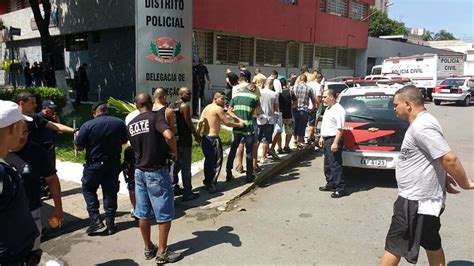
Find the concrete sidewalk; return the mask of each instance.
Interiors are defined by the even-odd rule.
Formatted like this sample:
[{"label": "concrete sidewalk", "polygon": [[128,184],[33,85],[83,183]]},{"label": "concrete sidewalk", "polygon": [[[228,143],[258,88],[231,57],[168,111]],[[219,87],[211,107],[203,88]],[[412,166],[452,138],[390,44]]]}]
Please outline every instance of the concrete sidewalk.
[{"label": "concrete sidewalk", "polygon": [[[233,170],[235,178],[232,182],[225,182],[225,159],[218,181],[218,193],[210,194],[204,188],[202,182],[203,178],[202,161],[193,165],[193,176],[192,180],[194,191],[200,193],[200,198],[187,202],[181,202],[181,196],[175,196],[176,220],[188,217],[197,217],[197,219],[207,219],[218,216],[222,212],[231,210],[237,207],[236,199],[251,191],[266,180],[276,175],[285,168],[299,160],[309,152],[314,150],[314,146],[310,145],[304,149],[299,150],[295,149],[289,154],[282,154],[280,160],[268,160],[268,163],[261,165],[263,171],[258,174],[255,183],[245,184],[245,174],[239,174]],[[82,165],[62,162],[58,166],[58,174],[61,180],[63,207],[65,214],[63,227],[59,229],[51,229],[45,228],[43,238],[44,255],[43,263],[50,259],[64,264],[59,256],[63,251],[58,252],[56,244],[60,241],[68,239],[72,236],[88,238],[85,232],[89,222],[85,204],[81,191],[80,178],[82,171]],[[119,231],[125,231],[137,226],[136,222],[130,217],[131,206],[125,186],[121,176],[121,192],[118,196],[117,224]],[[52,200],[47,200],[42,208],[43,224],[47,225],[47,219],[51,213],[53,204]],[[102,206],[101,192],[99,191],[99,199]]]}]

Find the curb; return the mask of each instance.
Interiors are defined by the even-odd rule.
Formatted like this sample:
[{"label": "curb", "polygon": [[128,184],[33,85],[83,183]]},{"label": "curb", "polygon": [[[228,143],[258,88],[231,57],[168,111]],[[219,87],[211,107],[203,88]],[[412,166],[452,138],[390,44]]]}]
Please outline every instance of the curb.
[{"label": "curb", "polygon": [[225,204],[226,205],[237,200],[253,190],[258,187],[261,187],[261,184],[265,181],[276,175],[280,173],[287,167],[292,164],[296,162],[302,157],[312,151],[314,151],[315,144],[311,144],[303,149],[297,151],[290,154],[284,158],[283,158],[281,162],[277,163],[270,168],[270,170],[266,171],[261,175],[259,175],[253,183],[249,184],[247,188],[236,196],[228,200]]}]

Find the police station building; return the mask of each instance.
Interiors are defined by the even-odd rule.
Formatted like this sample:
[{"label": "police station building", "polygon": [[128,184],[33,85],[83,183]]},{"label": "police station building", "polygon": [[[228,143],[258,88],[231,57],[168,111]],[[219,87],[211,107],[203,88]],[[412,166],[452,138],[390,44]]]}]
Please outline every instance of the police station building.
[{"label": "police station building", "polygon": [[[258,66],[266,76],[274,69],[285,76],[292,72],[297,73],[300,66],[304,64],[320,69],[327,78],[339,76],[366,75],[365,65],[359,67],[358,61],[367,60],[364,56],[368,41],[368,23],[366,19],[370,7],[376,0],[198,0],[193,0],[192,18],[196,53],[202,58],[210,73],[211,84],[207,94],[225,88],[225,68],[238,72],[237,64],[244,63],[251,72]],[[51,14],[50,33],[61,46],[65,66],[56,73],[59,86],[71,86],[75,70],[83,63],[89,63],[88,73],[91,87],[91,99],[97,98],[100,90],[101,99],[106,99],[109,95],[131,101],[135,88],[135,0],[110,0],[106,1],[84,0],[78,1],[50,0],[53,5]],[[42,61],[39,35],[28,0],[0,0],[0,17],[6,27],[21,28],[21,36],[15,36],[14,46],[15,56],[22,64]],[[146,18],[146,22],[158,27],[183,27],[182,20],[157,14]],[[192,0],[139,0],[152,7],[161,7],[178,8],[183,1],[187,4]],[[1,52],[3,58],[9,58],[9,45],[4,37]]]}]

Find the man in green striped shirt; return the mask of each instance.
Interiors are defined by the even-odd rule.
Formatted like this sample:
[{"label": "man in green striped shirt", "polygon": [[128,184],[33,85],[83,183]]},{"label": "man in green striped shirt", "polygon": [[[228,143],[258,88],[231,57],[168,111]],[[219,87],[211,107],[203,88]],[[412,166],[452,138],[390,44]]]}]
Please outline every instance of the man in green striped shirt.
[{"label": "man in green striped shirt", "polygon": [[255,142],[254,131],[254,127],[252,117],[254,110],[257,106],[258,100],[257,96],[253,93],[255,90],[255,84],[250,83],[240,92],[235,95],[230,102],[227,112],[228,115],[234,118],[239,118],[243,121],[245,126],[242,128],[233,128],[233,140],[227,162],[226,169],[226,181],[231,181],[233,178],[232,172],[233,164],[238,146],[242,141],[245,145],[246,153],[246,182],[253,182],[254,178],[253,173],[253,164],[252,159],[253,146]]}]

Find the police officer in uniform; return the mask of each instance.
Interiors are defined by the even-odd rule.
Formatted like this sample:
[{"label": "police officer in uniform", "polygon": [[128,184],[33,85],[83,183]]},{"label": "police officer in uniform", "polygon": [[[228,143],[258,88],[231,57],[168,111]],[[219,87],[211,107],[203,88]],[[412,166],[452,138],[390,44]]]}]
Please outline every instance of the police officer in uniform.
[{"label": "police officer in uniform", "polygon": [[107,228],[107,233],[110,235],[114,234],[117,230],[114,222],[117,208],[117,193],[119,189],[119,182],[118,178],[121,168],[120,164],[121,152],[121,146],[127,142],[126,127],[123,121],[118,118],[107,115],[107,105],[101,101],[92,106],[93,119],[88,121],[82,125],[75,141],[75,146],[77,150],[86,150],[86,162],[84,166],[82,181],[82,189],[90,219],[90,225],[86,232],[89,235],[105,227],[99,213],[99,203],[97,193],[98,186],[101,186],[103,192],[104,202],[105,217]]},{"label": "police officer in uniform", "polygon": [[0,265],[35,265],[39,263],[41,256],[41,250],[32,251],[34,242],[39,233],[30,212],[27,199],[19,176],[15,170],[8,164],[4,161],[9,149],[19,144],[22,130],[26,127],[24,120],[31,121],[30,117],[22,116],[16,104],[9,101],[0,101],[0,141]]}]

